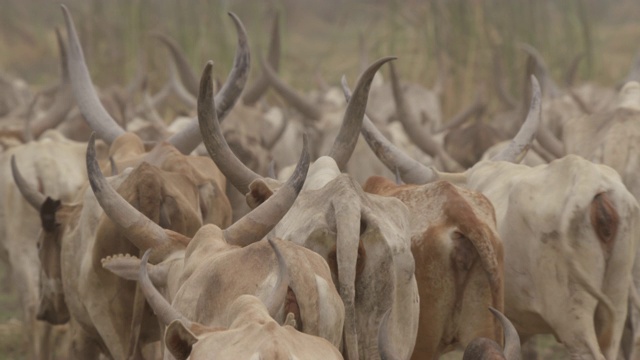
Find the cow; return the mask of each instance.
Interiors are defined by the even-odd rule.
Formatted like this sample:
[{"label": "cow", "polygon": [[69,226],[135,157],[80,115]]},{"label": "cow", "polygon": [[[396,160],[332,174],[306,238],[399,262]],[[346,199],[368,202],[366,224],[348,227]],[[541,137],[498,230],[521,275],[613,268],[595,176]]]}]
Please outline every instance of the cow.
[{"label": "cow", "polygon": [[[226,246],[229,258],[234,253],[241,256],[228,244],[244,246],[259,241],[269,232],[288,210],[295,200],[305,180],[309,162],[308,152],[303,152],[297,167],[290,179],[274,195],[237,222],[223,230],[213,225],[196,229],[197,233],[192,233],[185,236],[158,226],[143,212],[139,212],[114,190],[103,176],[95,157],[94,142],[92,137],[87,150],[87,167],[91,186],[95,195],[95,199],[109,216],[117,229],[130,240],[131,244],[141,250],[154,249],[153,263],[158,263],[178,252],[183,251],[185,260],[180,282],[181,286],[176,293],[174,302],[185,301],[185,308],[179,308],[188,315],[200,310],[203,317],[212,316],[215,308],[204,304],[197,306],[199,295],[205,286],[215,286],[216,283],[203,283],[202,276],[208,276],[211,270],[212,260],[219,256],[217,263],[222,269],[226,268],[224,251],[217,252]],[[312,330],[315,325],[311,317],[304,317]],[[300,309],[305,310],[307,302],[299,300]],[[255,289],[255,283],[246,281],[247,287]],[[238,258],[235,262],[247,263]],[[269,271],[261,271],[262,276]],[[223,293],[219,299],[225,300]],[[107,321],[117,321],[110,317]],[[132,253],[125,250],[120,253]],[[297,285],[292,285],[295,292]],[[210,72],[211,63],[207,67]],[[334,334],[335,339],[340,336]]]},{"label": "cow", "polygon": [[508,318],[499,311],[493,308],[488,308],[491,312],[500,322],[504,331],[504,349],[494,340],[480,337],[473,340],[465,349],[463,356],[463,360],[521,360],[520,339],[518,333]]},{"label": "cow", "polygon": [[[278,268],[276,283],[265,288],[269,293],[267,306],[256,296],[244,294],[233,299],[224,312],[219,314],[214,325],[195,310],[195,320],[191,320],[178,310],[179,304],[169,304],[157,290],[149,277],[146,266],[151,249],[147,250],[140,264],[138,280],[147,299],[164,324],[168,326],[165,335],[165,343],[170,353],[177,359],[230,359],[258,357],[264,359],[295,358],[314,359],[342,359],[341,353],[325,339],[299,332],[295,328],[301,327],[300,318],[296,320],[293,312],[289,312],[283,326],[273,319],[271,313],[284,302],[286,307],[293,305],[290,301],[289,277],[295,274],[289,274],[287,261],[279,248],[287,245],[291,250],[295,245],[280,241],[277,248],[275,241],[268,240],[277,258]],[[214,280],[236,279],[241,275],[259,273],[258,269],[240,266],[241,271],[232,273],[231,267],[219,275],[207,274],[207,278],[213,280],[214,287],[210,290],[210,295],[215,297],[217,293],[225,292],[223,285]],[[253,260],[252,263],[263,264],[267,255],[262,251],[248,250],[252,245],[237,251],[235,253],[251,253],[243,255],[244,260]],[[320,259],[328,279],[316,278],[318,283],[331,284],[326,263]],[[339,310],[344,310],[335,289],[331,288],[332,292],[338,298]],[[328,313],[330,309],[323,308],[323,316],[334,315]],[[210,297],[205,303],[210,304],[215,300]],[[260,248],[265,248],[263,240],[253,245],[262,243]],[[187,309],[193,315],[193,309]],[[307,250],[312,255],[318,256]]]},{"label": "cow", "polygon": [[[301,115],[292,119],[288,122],[281,140],[272,148],[272,155],[278,169],[292,165],[290,149],[299,149],[302,132],[309,133],[312,141],[312,153],[316,158],[321,154],[325,154],[332,148],[335,137],[341,130],[341,115],[344,110],[344,104],[336,99],[336,94],[339,90],[334,88],[322,93],[316,101],[312,101],[294,89],[279,77],[268,63],[263,62],[263,72],[269,81],[270,87],[276,91],[292,107]],[[375,157],[363,141],[358,141],[352,154],[353,160],[345,164],[348,173],[361,183],[374,174],[393,175],[376,161]]]},{"label": "cow", "polygon": [[[104,221],[99,223],[101,212],[97,210],[95,201],[82,204],[60,204],[53,200],[47,204],[46,215],[50,225],[43,227],[41,261],[46,257],[41,284],[45,287],[41,317],[52,323],[63,323],[69,319],[68,311],[74,316],[74,356],[84,357],[88,353],[104,352],[118,358],[141,352],[135,341],[131,343],[130,315],[123,319],[119,312],[131,313],[136,289],[127,283],[122,284],[111,274],[100,268],[99,259],[92,257],[93,245],[98,244],[95,252],[106,256],[119,251],[132,251],[130,243],[122,236],[114,235],[114,225]],[[138,176],[129,180],[129,188],[148,185],[158,189],[171,188],[163,193],[150,194],[148,189],[141,193],[128,195],[145,197],[149,202],[136,204],[144,207],[151,217],[165,226],[191,234],[204,222],[226,227],[230,224],[230,206],[224,194],[224,178],[210,160],[205,158],[186,158],[179,151],[190,152],[200,140],[199,130],[195,134],[192,127],[169,138],[167,143],[160,143],[148,154],[141,140],[119,128],[101,105],[93,90],[74,26],[67,9],[63,6],[70,46],[68,61],[71,82],[74,94],[85,117],[110,145],[110,154],[119,167],[137,166]],[[238,97],[248,71],[245,60],[249,55],[245,45],[237,53],[229,84],[216,96],[222,104],[219,109],[222,118]],[[107,292],[124,294],[118,302],[111,302],[91,287],[101,282]],[[146,316],[140,293],[133,307],[136,314],[134,322]],[[137,333],[143,343],[154,340],[154,329],[141,328],[149,333]],[[81,258],[96,262],[83,272],[73,267],[82,265]],[[63,297],[61,282],[63,276],[67,282],[67,290]],[[74,248],[74,242],[81,239],[86,247]],[[32,201],[42,211],[44,200]],[[237,18],[232,16],[238,28],[243,28]],[[81,216],[88,217],[87,221],[79,221]],[[75,278],[76,274],[84,274],[81,279]],[[129,171],[121,176],[128,178]]]},{"label": "cow", "polygon": [[[255,104],[268,88],[269,83],[265,79],[264,73],[244,92],[241,103],[235,106],[228,116],[229,120],[222,123],[223,132],[232,150],[252,171],[262,175],[267,174],[271,159],[270,152],[264,143],[272,143],[274,139],[269,139],[264,135],[272,129],[264,129],[269,126],[264,119],[264,112]],[[167,37],[157,35],[161,42],[169,49],[173,62],[178,70],[178,88],[183,89],[178,93],[182,93],[181,98],[190,98],[186,102],[195,107],[198,93],[196,78],[192,69],[189,65],[183,52],[174,41]],[[239,193],[233,186],[227,186],[227,195],[233,207],[233,218],[235,221],[250,211],[244,199],[244,193]],[[272,29],[269,50],[269,61],[274,67],[278,66],[280,54],[280,45],[278,19],[276,15]],[[293,159],[288,165],[295,164],[295,153],[302,148],[287,148],[288,159]]]},{"label": "cow", "polygon": [[[636,199],[640,199],[640,184],[636,175],[640,165],[640,161],[637,154],[637,142],[640,137],[640,126],[636,123],[640,117],[640,83],[631,80],[623,86],[610,109],[587,115],[578,116],[565,122],[563,128],[563,141],[567,153],[576,154],[597,163],[608,165],[619,173],[623,182]],[[627,345],[625,349],[625,355],[632,360],[639,353],[640,343],[640,335],[637,329],[640,325],[639,311],[637,300],[631,300],[631,308],[630,321],[633,328],[632,346]],[[634,269],[634,293],[640,286],[639,275],[640,277],[640,254],[637,254]]]},{"label": "cow", "polygon": [[627,310],[627,301],[631,284],[631,269],[635,252],[640,210],[638,204],[614,170],[606,166],[594,164],[577,156],[567,156],[544,165],[531,168],[514,163],[528,147],[539,125],[541,96],[537,81],[533,81],[533,98],[527,119],[509,147],[490,161],[483,161],[462,173],[444,173],[418,164],[395,149],[376,131],[372,124],[364,121],[363,134],[380,158],[391,168],[397,169],[403,180],[408,183],[424,184],[438,179],[446,180],[482,193],[492,202],[496,212],[498,232],[504,244],[505,274],[505,313],[512,321],[525,340],[534,334],[554,333],[572,356],[597,359],[616,359]]},{"label": "cow", "polygon": [[[115,358],[123,358],[129,355],[140,356],[141,347],[156,340],[159,335],[157,326],[144,306],[135,306],[135,285],[121,280],[101,267],[100,259],[112,254],[137,251],[122,231],[105,217],[91,192],[81,191],[74,202],[62,204],[49,198],[40,200],[40,210],[43,227],[40,252],[42,297],[39,309],[39,318],[53,324],[65,323],[72,317],[72,358],[82,358],[101,352]],[[216,209],[200,205],[217,204],[210,199],[201,199],[197,180],[188,174],[172,171],[185,169],[183,157],[172,155],[178,152],[168,145],[163,149],[158,149],[147,160],[152,161],[163,158],[161,163],[157,162],[164,170],[144,162],[134,169],[129,168],[122,172],[113,180],[124,196],[161,225],[192,236],[203,222],[215,217]],[[140,332],[136,333],[130,328],[132,319],[140,317]],[[132,340],[137,338],[140,346],[135,348]],[[210,197],[224,195],[215,191]]]},{"label": "cow", "polygon": [[420,298],[420,317],[416,345],[411,359],[432,359],[459,346],[466,347],[469,342],[477,337],[484,337],[500,342],[501,331],[488,312],[483,311],[488,306],[503,310],[503,247],[497,232],[493,207],[487,198],[480,193],[459,187],[445,181],[439,181],[423,185],[397,185],[386,178],[374,176],[368,179],[363,188],[367,193],[397,198],[408,207],[411,238],[411,251],[415,260],[415,272]]},{"label": "cow", "polygon": [[[392,93],[396,107],[397,117],[405,130],[409,138],[423,151],[433,157],[441,168],[451,171],[461,171],[463,168],[459,161],[460,157],[454,159],[445,148],[447,144],[444,146],[438,141],[429,136],[430,130],[424,131],[424,124],[416,117],[415,112],[403,92],[394,66],[390,67]],[[432,112],[420,112],[421,119],[425,118],[430,119],[436,115]],[[467,110],[466,115],[455,121],[463,121],[467,118],[472,116],[476,112]],[[482,138],[482,132],[475,135]],[[469,109],[473,109],[476,105],[472,105]],[[482,111],[482,106],[480,106],[478,111]]]},{"label": "cow", "polygon": [[[415,343],[418,321],[418,293],[414,271],[414,263],[410,248],[407,207],[398,200],[366,194],[353,177],[342,173],[356,144],[359,128],[366,106],[369,86],[378,68],[393,58],[383,58],[373,63],[359,78],[353,100],[347,107],[343,119],[343,123],[328,156],[319,157],[310,167],[308,179],[292,208],[276,226],[272,233],[274,237],[293,242],[317,252],[328,262],[333,280],[345,305],[344,346],[343,354],[350,359],[393,356],[400,359],[408,359]],[[281,181],[273,179],[263,184],[250,185],[259,176],[243,165],[229,150],[215,118],[208,97],[212,90],[210,85],[200,90],[198,111],[202,129],[204,143],[213,159],[234,186],[247,195],[247,202],[255,207],[265,197],[277,190]],[[211,70],[206,68],[200,85],[211,83]],[[279,173],[280,178],[286,176],[288,168]]]},{"label": "cow", "polygon": [[[37,225],[40,221],[38,212],[39,208],[35,209],[24,199],[11,176],[11,158],[20,163],[32,187],[64,201],[71,201],[77,192],[87,180],[86,172],[76,166],[83,163],[85,144],[74,142],[66,139],[55,130],[48,130],[37,140],[11,148],[0,154],[0,167],[2,175],[0,179],[0,197],[4,200],[0,209],[0,232],[2,260],[9,264],[13,286],[17,291],[27,332],[31,337],[31,355],[35,358],[47,358],[49,353],[47,349],[48,334],[52,330],[48,324],[36,321],[40,293],[38,280],[40,265],[38,257],[37,242],[39,229]],[[101,154],[107,153],[105,147],[101,146]]]},{"label": "cow", "polygon": [[66,52],[66,48],[60,32],[56,28],[56,36],[59,50],[61,67],[60,83],[44,91],[38,93],[30,102],[29,106],[23,111],[15,111],[8,116],[0,119],[0,141],[6,146],[8,138],[13,138],[13,144],[23,143],[32,139],[36,139],[42,135],[46,130],[54,128],[60,124],[65,118],[73,106],[73,101],[69,76],[69,72],[66,61],[67,57]]}]

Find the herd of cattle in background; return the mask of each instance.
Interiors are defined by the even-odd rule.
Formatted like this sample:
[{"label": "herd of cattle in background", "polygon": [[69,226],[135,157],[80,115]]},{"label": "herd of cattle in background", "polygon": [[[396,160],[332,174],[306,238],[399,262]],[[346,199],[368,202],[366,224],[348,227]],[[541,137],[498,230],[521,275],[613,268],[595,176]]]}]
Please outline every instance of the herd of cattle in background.
[{"label": "herd of cattle in background", "polygon": [[[167,359],[432,359],[456,349],[464,350],[464,359],[521,359],[521,343],[538,334],[553,334],[573,359],[640,359],[640,205],[640,84],[631,76],[617,87],[585,84],[561,88],[552,80],[538,51],[526,44],[528,91],[519,103],[503,92],[505,111],[483,122],[484,99],[480,98],[449,121],[442,121],[438,90],[400,81],[394,68],[403,62],[387,56],[364,68],[352,91],[344,77],[341,88],[326,87],[309,96],[293,89],[278,76],[280,45],[276,17],[267,58],[261,60],[259,77],[248,83],[251,61],[248,37],[239,18],[229,13],[238,37],[233,67],[221,86],[212,77],[213,62],[206,63],[199,81],[176,42],[164,35],[156,35],[173,61],[166,86],[152,95],[139,79],[126,88],[96,92],[69,11],[62,5],[68,40],[57,31],[61,61],[61,82],[34,94],[19,80],[0,83],[0,237],[3,258],[10,266],[13,286],[18,290],[32,358],[45,359],[63,351],[62,358]],[[155,109],[173,96],[192,107],[194,117],[177,118],[168,125]],[[68,326],[69,348],[61,351],[51,340],[56,325]],[[269,104],[262,95],[273,89],[294,111]],[[377,71],[388,66],[391,80],[384,82]]]}]

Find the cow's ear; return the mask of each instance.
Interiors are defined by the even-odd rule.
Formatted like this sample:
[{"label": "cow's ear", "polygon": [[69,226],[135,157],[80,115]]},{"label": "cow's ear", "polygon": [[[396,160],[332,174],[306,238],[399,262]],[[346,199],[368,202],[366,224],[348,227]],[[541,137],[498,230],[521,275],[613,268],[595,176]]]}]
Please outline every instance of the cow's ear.
[{"label": "cow's ear", "polygon": [[255,179],[249,186],[249,191],[246,195],[246,201],[248,205],[252,210],[268,199],[274,193],[271,189],[263,179]]},{"label": "cow's ear", "polygon": [[[128,280],[137,281],[138,279],[140,268],[140,259],[134,256],[118,254],[116,255],[104,257],[101,261],[103,268],[124,279]],[[156,265],[151,264],[147,264],[147,270],[152,283],[157,287],[162,287],[166,286],[168,274],[171,264],[170,262],[163,262]]]},{"label": "cow's ear", "polygon": [[40,211],[41,223],[44,230],[48,232],[51,232],[55,230],[57,224],[56,217],[56,212],[61,206],[61,200],[54,200],[48,196],[41,206]]},{"label": "cow's ear", "polygon": [[165,334],[165,343],[167,348],[177,360],[186,360],[190,355],[192,350],[192,346],[198,341],[196,336],[179,320],[174,320],[167,328]]}]

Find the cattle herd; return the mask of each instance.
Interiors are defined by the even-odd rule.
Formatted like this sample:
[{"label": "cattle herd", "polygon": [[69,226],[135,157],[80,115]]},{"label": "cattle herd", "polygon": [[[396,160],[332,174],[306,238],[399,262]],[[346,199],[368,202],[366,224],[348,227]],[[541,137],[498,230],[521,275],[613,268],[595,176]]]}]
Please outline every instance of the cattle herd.
[{"label": "cattle herd", "polygon": [[[432,359],[454,350],[463,350],[463,359],[521,359],[521,344],[537,334],[552,334],[573,359],[640,359],[640,206],[640,84],[629,77],[617,89],[588,84],[562,88],[553,81],[540,54],[526,43],[528,90],[521,101],[506,102],[504,111],[482,122],[486,99],[481,98],[448,122],[442,121],[438,90],[399,81],[395,67],[403,62],[386,56],[364,68],[352,91],[344,76],[341,88],[327,87],[310,96],[297,91],[279,77],[279,27],[276,16],[267,58],[261,60],[259,77],[248,83],[251,60],[249,42],[241,19],[229,12],[238,37],[233,67],[220,87],[212,77],[213,61],[205,65],[199,82],[177,43],[164,34],[154,34],[172,59],[167,84],[154,95],[139,83],[105,92],[94,88],[70,12],[62,5],[67,36],[57,32],[61,63],[61,82],[34,95],[19,80],[0,82],[0,244],[21,302],[31,358],[112,359]],[[193,118],[177,118],[168,125],[155,109],[173,96],[193,109]],[[69,342],[52,342],[53,332],[63,326]],[[262,96],[271,88],[283,102],[274,106]],[[378,70],[389,67],[390,81],[384,82]]]}]

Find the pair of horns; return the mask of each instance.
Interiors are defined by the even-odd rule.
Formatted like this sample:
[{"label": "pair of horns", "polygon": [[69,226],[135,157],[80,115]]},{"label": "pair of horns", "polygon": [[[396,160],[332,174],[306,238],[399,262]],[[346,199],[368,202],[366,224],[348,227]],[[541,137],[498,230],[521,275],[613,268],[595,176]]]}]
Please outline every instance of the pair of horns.
[{"label": "pair of horns", "polygon": [[[72,18],[66,6],[61,5],[67,29],[69,40],[69,50],[67,63],[74,96],[83,115],[93,130],[104,140],[110,144],[118,137],[126,132],[124,131],[107,112],[100,102],[96,93],[87,68],[82,50]],[[250,52],[246,32],[241,22],[235,14],[229,13],[236,27],[238,34],[238,46],[234,60],[234,65],[222,89],[216,96],[217,110],[220,118],[224,118],[238,99],[243,89],[247,79],[250,67]],[[170,137],[168,141],[183,153],[190,153],[201,142],[201,138],[197,121],[195,120],[181,132]]]},{"label": "pair of horns", "polygon": [[[222,133],[213,104],[210,99],[213,92],[212,69],[212,62],[208,62],[203,71],[200,85],[198,101],[198,117],[204,143],[211,157],[233,186],[241,192],[245,194],[249,192],[249,184],[262,177],[245,166],[233,153],[226,142]],[[353,101],[349,102],[343,118],[342,126],[329,154],[335,160],[340,169],[344,169],[355,147],[366,107],[370,85],[377,70],[385,63],[396,58],[392,57],[385,57],[373,63],[359,78],[354,95]]]},{"label": "pair of horns", "polygon": [[[424,166],[399,149],[381,134],[367,116],[365,115],[361,132],[372,150],[381,161],[393,172],[397,172],[405,183],[423,184],[437,180],[441,177],[441,173],[431,167]],[[541,109],[541,93],[540,86],[535,76],[531,76],[532,98],[530,109],[526,119],[518,133],[508,147],[494,157],[493,160],[516,162],[525,155],[540,123]],[[347,101],[351,100],[351,91],[343,77],[342,85]]]}]

